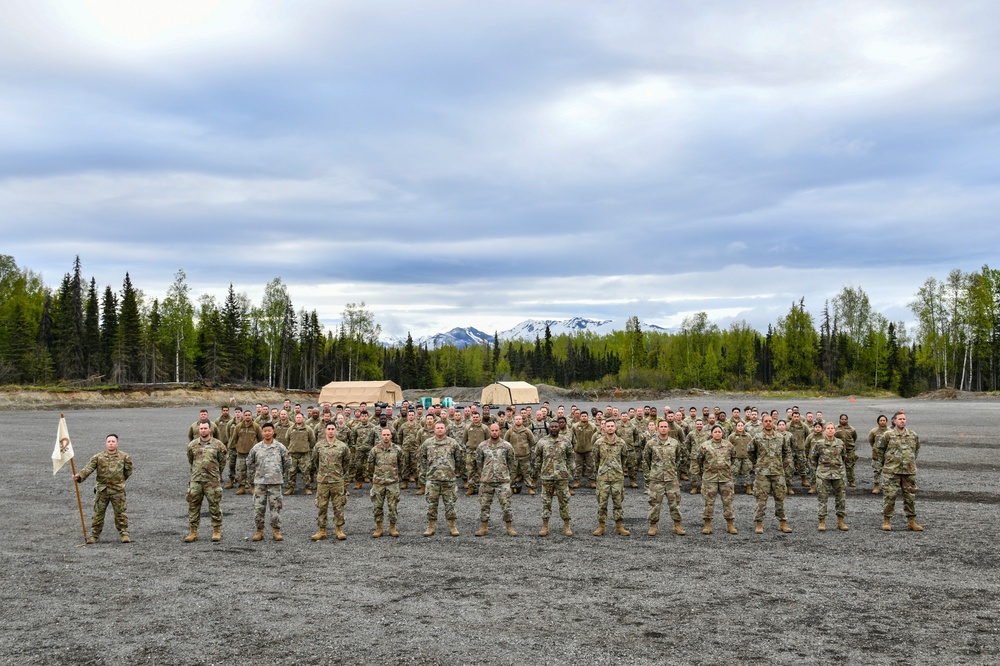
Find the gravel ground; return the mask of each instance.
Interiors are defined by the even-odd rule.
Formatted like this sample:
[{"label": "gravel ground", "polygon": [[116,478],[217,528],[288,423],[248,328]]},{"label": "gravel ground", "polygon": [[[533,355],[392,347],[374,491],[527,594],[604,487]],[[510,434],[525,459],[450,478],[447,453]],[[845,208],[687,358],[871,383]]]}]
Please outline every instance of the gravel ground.
[{"label": "gravel ground", "polygon": [[[593,490],[578,490],[571,507],[576,537],[537,537],[541,497],[514,496],[516,539],[504,536],[495,504],[490,536],[473,538],[478,519],[478,496],[458,498],[460,537],[423,538],[425,503],[412,489],[402,492],[399,539],[371,539],[372,520],[367,491],[353,491],[347,510],[346,542],[308,540],[316,525],[313,499],[300,494],[284,499],[284,542],[251,543],[251,499],[225,491],[223,542],[181,543],[186,530],[184,433],[198,412],[192,408],[67,411],[79,468],[102,447],[105,434],[117,431],[136,468],[128,487],[132,545],[118,544],[109,513],[102,543],[84,547],[68,467],[53,478],[49,463],[59,412],[4,412],[3,486],[11,524],[0,546],[4,575],[0,593],[0,664],[201,664],[230,663],[325,664],[604,663],[655,664],[776,663],[961,664],[1000,663],[1000,577],[994,559],[998,510],[998,402],[859,401],[827,400],[798,401],[803,411],[821,409],[829,419],[845,411],[864,436],[879,414],[905,405],[909,423],[922,437],[917,508],[925,533],[907,532],[897,505],[896,532],[881,532],[881,498],[871,495],[870,449],[860,446],[859,487],[848,494],[848,532],[816,532],[816,497],[800,492],[786,501],[794,534],[780,534],[772,516],[762,537],[753,533],[751,496],[737,496],[737,535],[700,535],[702,497],[685,494],[681,505],[688,536],[645,536],[647,505],[641,491],[626,489],[625,513],[632,537],[591,537],[596,520]],[[93,479],[81,485],[89,529]]]}]

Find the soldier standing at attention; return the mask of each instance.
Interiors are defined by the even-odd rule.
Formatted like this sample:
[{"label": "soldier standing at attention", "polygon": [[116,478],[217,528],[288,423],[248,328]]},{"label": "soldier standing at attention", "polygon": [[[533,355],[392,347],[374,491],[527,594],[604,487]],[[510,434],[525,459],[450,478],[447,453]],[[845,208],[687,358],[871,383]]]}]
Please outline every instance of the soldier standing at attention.
[{"label": "soldier standing at attention", "polygon": [[274,426],[270,421],[262,426],[263,440],[255,445],[247,456],[247,463],[248,476],[252,479],[254,488],[254,517],[256,530],[252,537],[252,541],[261,541],[263,537],[265,514],[266,509],[270,510],[272,533],[274,541],[282,541],[280,514],[282,506],[282,488],[287,472],[291,465],[291,461],[285,446],[274,439]]},{"label": "soldier standing at attention", "polygon": [[673,533],[679,535],[687,534],[681,527],[680,501],[681,495],[677,468],[680,458],[680,442],[670,436],[670,424],[665,420],[660,420],[657,425],[657,436],[647,440],[643,455],[644,480],[647,486],[646,491],[650,506],[648,519],[650,525],[647,535],[656,536],[662,502],[666,496],[674,526]]},{"label": "soldier standing at attention", "polygon": [[502,437],[510,443],[515,453],[516,461],[511,471],[514,494],[520,491],[520,484],[523,480],[529,495],[535,495],[534,487],[535,482],[532,476],[531,454],[537,442],[531,430],[523,426],[523,418],[518,414],[514,419],[514,424]]},{"label": "soldier standing at attention", "polygon": [[301,413],[297,413],[294,418],[294,424],[286,430],[284,443],[288,450],[291,462],[289,469],[285,496],[294,494],[298,474],[302,475],[306,495],[312,495],[311,485],[311,454],[316,442],[316,436],[313,430],[305,425],[305,419]]},{"label": "soldier standing at attention", "polygon": [[203,498],[207,501],[213,530],[212,541],[217,542],[221,540],[222,513],[220,504],[222,496],[222,470],[226,461],[226,448],[220,440],[212,437],[210,423],[199,423],[199,437],[188,444],[187,455],[190,471],[190,481],[187,496],[189,507],[189,534],[183,539],[186,544],[197,540],[202,502]]},{"label": "soldier standing at attention", "polygon": [[721,496],[728,534],[736,534],[733,500],[735,494],[732,471],[734,452],[733,444],[723,438],[724,430],[718,424],[712,426],[709,438],[701,443],[691,456],[692,477],[700,477],[702,481],[701,491],[704,499],[704,510],[703,515],[704,523],[703,534],[712,534],[712,521],[716,496]]},{"label": "soldier standing at attention", "polygon": [[[346,442],[338,438],[338,426],[331,422],[326,425],[324,439],[317,443],[313,450],[312,457],[313,467],[316,471],[317,489],[316,503],[318,511],[317,523],[318,531],[310,537],[312,541],[324,540],[327,535],[328,512],[329,504],[333,504],[336,537],[339,541],[347,538],[342,529],[344,522],[344,511],[347,499],[347,486],[352,455]],[[342,414],[338,419],[343,420]]]},{"label": "soldier standing at attention", "polygon": [[370,492],[376,528],[372,535],[373,538],[383,537],[384,504],[388,504],[389,523],[389,536],[399,537],[396,527],[397,519],[397,508],[400,496],[399,480],[400,476],[399,468],[403,458],[402,450],[392,442],[393,433],[390,427],[383,427],[380,432],[380,442],[369,451],[367,462],[367,476],[373,480]]},{"label": "soldier standing at attention", "polygon": [[894,514],[897,495],[902,491],[904,506],[908,529],[915,531],[923,531],[923,527],[916,522],[915,499],[916,489],[916,462],[919,450],[919,438],[916,433],[906,428],[906,415],[902,412],[896,412],[892,421],[894,427],[886,431],[876,443],[876,456],[881,464],[881,485],[883,493],[883,530],[891,531],[891,519]]},{"label": "soldier standing at attention", "polygon": [[876,444],[881,437],[888,429],[888,418],[883,414],[878,416],[876,427],[869,432],[868,439],[869,444],[872,450],[872,465],[874,484],[872,494],[880,494],[881,490],[881,472],[882,464],[876,455]]},{"label": "soldier standing at attention", "polygon": [[489,427],[482,423],[480,413],[477,411],[472,413],[472,423],[464,432],[462,441],[464,445],[465,454],[464,465],[468,483],[467,497],[476,493],[480,478],[476,460],[477,447],[480,443],[489,439],[490,435]]},{"label": "soldier standing at attention", "polygon": [[480,529],[475,532],[475,536],[485,536],[488,532],[491,504],[495,493],[502,509],[507,536],[518,536],[512,526],[513,514],[512,510],[511,469],[515,466],[516,458],[513,448],[510,443],[501,438],[500,427],[496,422],[489,426],[489,438],[477,445],[475,457],[480,484]]},{"label": "soldier standing at attention", "polygon": [[625,442],[616,436],[617,422],[608,418],[603,427],[603,434],[595,443],[595,461],[597,468],[597,480],[598,528],[593,532],[594,536],[603,536],[606,529],[608,498],[612,501],[617,534],[630,537],[630,533],[623,524],[624,472],[628,455]]},{"label": "soldier standing at attention", "polygon": [[354,452],[355,489],[360,489],[365,480],[365,473],[368,454],[376,441],[376,426],[369,421],[369,414],[366,408],[361,410],[358,423],[354,426],[352,435]]},{"label": "soldier standing at attention", "polygon": [[858,458],[856,454],[856,441],[859,433],[849,423],[847,414],[840,414],[839,419],[839,423],[836,427],[836,437],[843,442],[845,447],[844,458],[844,462],[846,469],[846,476],[848,487],[856,487],[855,468],[855,464]]},{"label": "soldier standing at attention", "polygon": [[106,511],[109,502],[113,508],[115,525],[120,534],[122,543],[131,543],[128,530],[127,507],[125,486],[127,479],[132,475],[133,466],[131,457],[123,451],[118,451],[118,436],[110,433],[106,439],[106,450],[93,456],[85,467],[73,478],[78,484],[96,471],[94,510],[90,537],[86,540],[88,544],[95,544],[99,539],[103,528]]},{"label": "soldier standing at attention", "polygon": [[428,537],[435,535],[439,503],[439,497],[443,502],[451,536],[460,536],[455,522],[456,518],[457,487],[456,478],[459,457],[462,453],[461,444],[446,435],[447,428],[445,422],[439,421],[433,424],[434,435],[423,442],[418,457],[422,477],[425,483],[425,495],[427,503],[427,515],[428,525],[422,536]]},{"label": "soldier standing at attention", "polygon": [[572,445],[569,440],[561,437],[559,422],[549,424],[549,434],[542,438],[535,444],[533,456],[541,485],[542,495],[542,526],[538,536],[548,536],[553,495],[558,496],[560,516],[564,523],[563,533],[567,536],[571,536],[569,507],[570,493],[570,480],[574,466],[574,454]]},{"label": "soldier standing at attention", "polygon": [[[247,478],[247,456],[255,444],[263,438],[262,429],[253,419],[250,409],[243,412],[243,421],[235,425],[230,440],[231,446],[236,452],[236,483],[240,486],[235,494],[240,495],[246,494]],[[225,488],[232,488],[234,484],[232,480]]]},{"label": "soldier standing at attention", "polygon": [[847,531],[848,527],[845,522],[846,512],[845,463],[846,444],[836,436],[837,428],[830,422],[825,424],[823,437],[813,441],[810,453],[810,463],[815,472],[819,506],[818,513],[818,531],[825,532],[829,493],[832,489],[835,494],[835,500],[838,530]]},{"label": "soldier standing at attention", "polygon": [[735,425],[735,431],[727,437],[734,447],[734,455],[733,470],[734,484],[737,478],[743,477],[746,495],[752,495],[752,478],[753,466],[750,455],[750,445],[753,439],[745,430],[745,424],[741,421],[737,421]]},{"label": "soldier standing at attention", "polygon": [[775,514],[779,521],[779,529],[786,534],[792,531],[786,520],[784,501],[786,496],[785,470],[793,465],[791,447],[789,441],[774,430],[773,416],[766,414],[762,418],[762,428],[760,433],[755,435],[751,444],[755,461],[754,493],[756,497],[755,534],[763,534],[763,522],[768,495],[773,494],[774,498]]},{"label": "soldier standing at attention", "polygon": [[590,480],[591,488],[595,487],[592,477],[594,470],[594,448],[593,443],[595,435],[599,432],[596,426],[590,422],[587,412],[581,412],[579,422],[573,426],[571,438],[574,449],[575,479],[570,487],[579,488],[582,482]]}]

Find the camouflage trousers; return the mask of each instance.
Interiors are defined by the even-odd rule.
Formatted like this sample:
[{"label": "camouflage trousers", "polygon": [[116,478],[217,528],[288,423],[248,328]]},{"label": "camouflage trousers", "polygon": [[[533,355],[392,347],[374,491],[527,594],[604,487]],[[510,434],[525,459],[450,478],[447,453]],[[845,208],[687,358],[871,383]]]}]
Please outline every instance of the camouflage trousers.
[{"label": "camouflage trousers", "polygon": [[648,519],[651,524],[659,523],[662,501],[667,498],[671,518],[675,521],[681,521],[680,506],[681,494],[680,485],[677,479],[665,481],[652,481],[647,484],[646,493],[650,507]]},{"label": "camouflage trousers", "polygon": [[905,516],[909,518],[916,516],[915,505],[915,496],[917,488],[916,481],[916,475],[904,474],[891,474],[883,472],[881,485],[883,497],[883,517],[891,518],[894,514],[897,495],[902,491]]},{"label": "camouflage trousers", "polygon": [[575,452],[575,479],[577,482],[584,483],[590,479],[593,479],[595,472],[595,453],[592,451],[587,453]]},{"label": "camouflage trousers", "polygon": [[855,465],[858,458],[855,444],[845,444],[845,449],[843,457],[846,469],[846,477],[848,483],[856,483]]},{"label": "camouflage trousers", "polygon": [[547,520],[551,517],[553,498],[554,494],[558,499],[560,517],[565,521],[570,520],[569,505],[570,497],[568,480],[563,479],[561,480],[540,480],[542,500],[542,519]]},{"label": "camouflage trousers", "polygon": [[841,518],[846,518],[846,483],[844,479],[831,479],[817,478],[818,518],[821,520],[826,518],[828,510],[828,499],[832,489],[835,497],[835,505],[836,515]]},{"label": "camouflage trousers", "polygon": [[882,461],[876,458],[873,451],[872,459],[872,463],[873,479],[875,484],[880,484],[881,480],[882,470]]},{"label": "camouflage trousers", "polygon": [[415,480],[419,477],[419,473],[417,456],[419,447],[403,448],[403,456],[400,465],[401,479],[406,481]]},{"label": "camouflage trousers", "polygon": [[445,515],[447,520],[453,520],[457,518],[456,508],[457,496],[457,485],[455,480],[442,481],[438,480],[428,480],[426,484],[426,490],[425,494],[427,505],[427,517],[428,521],[436,521],[438,516],[439,498],[443,501],[445,509]]},{"label": "camouflage trousers", "polygon": [[355,451],[355,455],[353,461],[353,476],[356,481],[365,481],[365,472],[368,456],[371,450],[371,446],[367,448],[357,448]]},{"label": "camouflage trousers", "polygon": [[389,522],[393,524],[397,523],[397,508],[400,497],[400,484],[397,482],[389,484],[379,484],[373,483],[370,492],[370,496],[373,507],[374,520],[377,522],[382,522],[384,517],[384,506],[388,504],[388,510]]},{"label": "camouflage trousers", "polygon": [[[800,477],[811,476],[810,466],[807,457],[807,452],[804,445],[801,448],[793,445],[793,452],[794,474]],[[789,473],[786,470],[786,481]]]},{"label": "camouflage trousers", "polygon": [[229,478],[232,482],[236,480],[237,472],[237,459],[238,455],[234,446],[227,451],[227,458],[229,473]]},{"label": "camouflage trousers", "polygon": [[765,475],[757,473],[755,477],[754,486],[754,493],[756,500],[755,522],[762,522],[764,518],[768,495],[774,495],[775,516],[780,520],[786,520],[784,501],[787,493],[787,488],[784,475]]},{"label": "camouflage trousers", "polygon": [[513,486],[519,489],[522,482],[529,487],[534,488],[536,484],[532,472],[530,464],[530,456],[516,456],[514,466],[510,471]]},{"label": "camouflage trousers", "polygon": [[479,471],[476,464],[475,453],[472,451],[467,451],[464,457],[464,470],[460,475],[467,479],[470,485],[478,485],[480,477]]},{"label": "camouflage trousers", "polygon": [[281,529],[280,513],[282,506],[282,484],[259,484],[255,486],[253,499],[254,517],[255,526],[257,530],[263,530],[265,522],[265,510],[270,511],[270,526],[274,529]]},{"label": "camouflage trousers", "polygon": [[346,482],[337,483],[318,483],[317,490],[316,504],[318,511],[317,522],[319,529],[326,529],[328,522],[328,510],[331,502],[333,506],[334,522],[335,526],[343,526],[345,522],[344,513],[347,501]]},{"label": "camouflage trousers", "polygon": [[640,469],[639,470],[640,449],[634,446],[632,447],[627,447],[627,451],[625,471],[626,476],[632,479],[638,477]]},{"label": "camouflage trousers", "polygon": [[690,469],[691,453],[691,445],[688,443],[682,443],[680,447],[680,452],[678,464],[678,472],[687,475]]},{"label": "camouflage trousers", "polygon": [[490,518],[491,507],[494,495],[495,493],[502,509],[504,522],[511,522],[513,518],[512,505],[512,491],[510,482],[483,482],[479,484],[480,506],[480,522],[488,522]]},{"label": "camouflage trousers", "polygon": [[749,458],[736,458],[731,466],[731,470],[735,484],[741,476],[743,479],[743,483],[748,486],[752,483],[751,478],[753,471],[753,465]]},{"label": "camouflage trousers", "polygon": [[222,515],[221,504],[222,494],[221,480],[214,480],[205,482],[191,481],[186,498],[189,505],[188,517],[190,527],[197,528],[200,522],[201,508],[203,500],[207,500],[212,527],[222,527]]},{"label": "camouflage trousers", "polygon": [[94,506],[94,513],[92,521],[91,536],[98,538],[102,532],[107,508],[110,503],[113,510],[115,527],[123,536],[128,534],[127,502],[125,493],[110,493],[106,491],[99,491],[95,493]]},{"label": "camouflage trousers", "polygon": [[300,473],[303,478],[303,485],[308,488],[311,482],[311,469],[312,465],[310,453],[290,453],[291,464],[288,469],[286,477],[286,483],[289,489],[295,490],[297,477]]},{"label": "camouflage trousers", "polygon": [[236,460],[236,480],[238,485],[243,486],[248,485],[247,476],[247,454],[238,453]]},{"label": "camouflage trousers", "polygon": [[606,522],[607,518],[607,505],[610,497],[613,505],[613,517],[616,522],[623,519],[624,480],[612,481],[603,481],[598,479],[596,486],[596,494],[598,509],[598,521],[602,523]]},{"label": "camouflage trousers", "polygon": [[735,519],[734,506],[734,501],[735,493],[734,484],[732,480],[720,482],[712,481],[702,481],[701,492],[704,499],[704,504],[703,519],[707,521],[711,521],[713,517],[717,494],[721,499],[724,517],[727,521]]}]

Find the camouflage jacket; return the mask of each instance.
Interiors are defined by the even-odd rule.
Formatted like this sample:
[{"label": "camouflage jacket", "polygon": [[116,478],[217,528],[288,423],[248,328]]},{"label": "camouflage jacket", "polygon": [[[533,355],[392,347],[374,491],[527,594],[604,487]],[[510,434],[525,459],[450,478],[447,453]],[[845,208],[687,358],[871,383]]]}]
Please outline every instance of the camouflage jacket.
[{"label": "camouflage jacket", "polygon": [[885,427],[877,426],[871,429],[868,436],[868,440],[869,444],[874,452],[876,444],[883,434],[889,430],[888,426]]},{"label": "camouflage jacket", "polygon": [[274,439],[279,442],[287,446],[288,432],[293,425],[293,423],[289,421],[282,422],[280,421],[273,422],[274,430]]},{"label": "camouflage jacket", "polygon": [[846,475],[846,469],[844,461],[844,455],[846,448],[845,443],[839,438],[828,439],[824,437],[815,439],[810,452],[810,461],[812,466],[816,471],[816,477],[822,479],[843,479]]},{"label": "camouflage jacket", "polygon": [[511,427],[504,436],[504,439],[511,444],[515,453],[518,457],[530,456],[536,444],[536,439],[530,429],[521,426],[520,428],[515,427]]},{"label": "camouflage jacket", "polygon": [[685,445],[689,448],[692,453],[696,450],[701,443],[709,439],[710,439],[710,433],[706,430],[699,431],[695,428],[689,432],[685,440]]},{"label": "camouflage jacket", "polygon": [[287,441],[283,440],[289,452],[298,454],[305,453],[309,453],[315,445],[316,441],[316,435],[314,431],[306,425],[298,426],[293,426],[287,430],[286,437]]},{"label": "camouflage jacket", "polygon": [[789,439],[774,430],[770,436],[762,431],[754,436],[751,445],[756,474],[761,474],[770,476],[783,475],[785,468],[792,466],[792,453]]},{"label": "camouflage jacket", "polygon": [[835,436],[843,441],[846,446],[853,446],[857,439],[858,435],[857,430],[848,424],[844,425],[838,425],[835,432]]},{"label": "camouflage jacket", "polygon": [[219,434],[218,438],[224,445],[228,447],[229,439],[229,435],[231,432],[234,421],[231,415],[225,417],[221,416],[215,421],[215,425],[218,429]]},{"label": "camouflage jacket", "polygon": [[113,494],[125,493],[125,483],[132,473],[133,467],[131,456],[118,449],[115,454],[111,454],[106,451],[94,455],[79,474],[82,483],[91,473],[96,472],[96,492],[106,491]]},{"label": "camouflage jacket", "polygon": [[476,462],[480,475],[480,481],[484,483],[510,483],[510,470],[515,464],[515,453],[510,443],[502,439],[495,443],[489,439],[480,443],[476,449]]},{"label": "camouflage jacket", "polygon": [[374,484],[386,485],[396,483],[400,481],[399,467],[402,457],[402,449],[394,444],[384,448],[381,443],[373,447],[368,454],[366,469]]},{"label": "camouflage jacket", "polygon": [[339,438],[330,443],[325,437],[315,445],[312,454],[312,461],[313,467],[316,471],[316,479],[318,483],[344,483],[351,458],[351,451],[347,444]]},{"label": "camouflage jacket", "polygon": [[478,425],[470,425],[464,434],[463,439],[458,441],[463,443],[466,451],[476,452],[480,443],[489,439],[489,426],[481,423]]},{"label": "camouflage jacket", "polygon": [[421,446],[418,456],[420,468],[426,480],[431,481],[450,481],[455,479],[457,466],[459,457],[462,453],[462,449],[458,442],[448,436],[439,441],[434,437],[429,437]]},{"label": "camouflage jacket", "polygon": [[809,434],[811,434],[810,430],[801,421],[797,423],[792,422],[787,425],[787,433],[791,435],[793,445],[798,451],[806,450],[806,440]]},{"label": "camouflage jacket", "polygon": [[677,466],[679,462],[681,445],[675,438],[668,436],[667,440],[662,440],[658,436],[648,440],[643,454],[643,470],[646,483],[672,481],[678,478]]},{"label": "camouflage jacket", "polygon": [[[188,442],[199,437],[199,427],[200,421],[196,421],[189,427],[188,436]],[[214,423],[207,421],[211,426],[211,435],[213,438],[220,439],[220,428]]]},{"label": "camouflage jacket", "polygon": [[750,457],[750,447],[753,437],[744,431],[744,434],[735,433],[731,434],[728,439],[734,445],[734,458],[739,459],[746,459]]},{"label": "camouflage jacket", "polygon": [[622,424],[620,420],[617,426],[616,435],[624,441],[627,448],[634,449],[641,446],[642,443],[641,432],[631,424]]},{"label": "camouflage jacket", "polygon": [[287,449],[284,445],[274,439],[269,447],[262,441],[257,443],[251,450],[247,457],[247,464],[248,476],[254,485],[279,485],[284,483],[286,473],[291,464]]},{"label": "camouflage jacket", "polygon": [[188,443],[187,453],[190,469],[191,481],[202,483],[216,481],[221,481],[222,473],[227,457],[227,450],[224,444],[216,438],[212,438],[207,442],[202,441],[200,437]]},{"label": "camouflage jacket", "polygon": [[580,453],[589,453],[593,451],[593,439],[598,430],[592,422],[589,421],[585,426],[581,423],[577,424],[572,427],[572,440],[575,452]]},{"label": "camouflage jacket", "polygon": [[420,447],[421,441],[419,436],[422,429],[421,425],[415,421],[405,423],[398,429],[398,442],[405,450],[414,450]]},{"label": "camouflage jacket", "polygon": [[763,427],[761,421],[751,421],[749,420],[745,422],[745,431],[753,436],[763,433]]},{"label": "camouflage jacket", "polygon": [[597,469],[597,480],[604,482],[616,482],[624,480],[624,468],[627,463],[627,448],[624,441],[616,436],[613,441],[608,441],[604,435],[595,443],[595,462]]},{"label": "camouflage jacket", "polygon": [[912,475],[917,473],[916,462],[919,449],[919,437],[914,431],[906,429],[901,433],[893,428],[886,431],[876,443],[874,457],[882,462],[882,472],[886,474],[897,474]]},{"label": "camouflage jacket", "polygon": [[554,438],[550,435],[546,435],[535,444],[533,455],[534,466],[538,469],[538,478],[543,481],[569,480],[573,477],[574,459],[572,444],[561,436]]},{"label": "camouflage jacket", "polygon": [[248,424],[244,421],[235,426],[230,439],[230,445],[235,447],[238,454],[247,455],[256,443],[262,439],[262,432],[260,426],[252,421]]},{"label": "camouflage jacket", "polygon": [[371,448],[379,441],[377,433],[381,429],[370,421],[366,424],[358,423],[353,429],[353,438],[354,448],[365,451]]},{"label": "camouflage jacket", "polygon": [[704,481],[720,483],[733,481],[732,469],[732,463],[734,459],[734,445],[727,440],[723,439],[716,443],[712,438],[700,443],[692,453],[691,472],[694,477],[700,475]]}]

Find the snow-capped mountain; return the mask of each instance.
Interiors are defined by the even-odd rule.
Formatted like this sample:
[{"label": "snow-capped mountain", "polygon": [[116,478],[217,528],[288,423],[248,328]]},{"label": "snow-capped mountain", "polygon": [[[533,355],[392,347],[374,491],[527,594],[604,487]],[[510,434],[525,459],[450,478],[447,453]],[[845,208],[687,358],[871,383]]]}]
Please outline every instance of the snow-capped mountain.
[{"label": "snow-capped mountain", "polygon": [[[544,338],[546,325],[554,337],[564,334],[571,335],[588,332],[598,335],[605,335],[617,330],[624,330],[625,324],[610,320],[595,320],[578,317],[565,320],[526,320],[509,329],[498,333],[499,340],[511,340],[534,341],[535,337]],[[413,339],[415,345],[435,349],[449,344],[461,348],[471,345],[492,344],[494,336],[473,327],[457,328],[445,332]],[[388,337],[382,341],[388,346],[401,346],[405,344],[406,338]],[[642,324],[643,331],[666,332],[669,330],[655,325]]]}]

